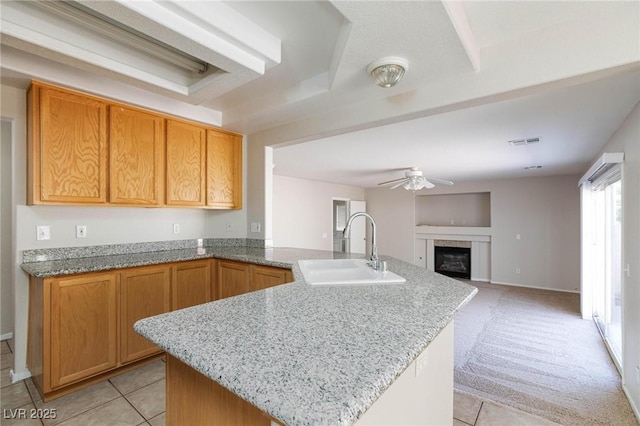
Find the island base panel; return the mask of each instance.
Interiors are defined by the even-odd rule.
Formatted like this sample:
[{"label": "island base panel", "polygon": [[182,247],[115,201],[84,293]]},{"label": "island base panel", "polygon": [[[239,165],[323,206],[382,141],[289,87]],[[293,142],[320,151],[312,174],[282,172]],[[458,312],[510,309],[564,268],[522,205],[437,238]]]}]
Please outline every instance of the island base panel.
[{"label": "island base panel", "polygon": [[271,426],[271,418],[266,414],[257,408],[171,355],[167,354],[166,377],[166,426],[173,426],[188,425],[227,426],[244,425]]},{"label": "island base panel", "polygon": [[451,425],[453,421],[453,394],[454,326],[453,320],[406,369],[361,417],[356,421],[355,426],[392,425]]}]

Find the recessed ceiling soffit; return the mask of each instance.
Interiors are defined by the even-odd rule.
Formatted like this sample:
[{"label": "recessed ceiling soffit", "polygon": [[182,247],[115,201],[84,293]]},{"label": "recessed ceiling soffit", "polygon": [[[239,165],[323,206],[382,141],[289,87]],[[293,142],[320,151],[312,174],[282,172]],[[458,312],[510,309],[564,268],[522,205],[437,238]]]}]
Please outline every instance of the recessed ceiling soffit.
[{"label": "recessed ceiling soffit", "polygon": [[[281,58],[281,41],[222,2],[184,2],[172,0],[160,2],[134,2],[117,0],[108,2],[82,1],[51,2],[47,1],[17,2],[3,2],[2,25],[2,44],[28,51],[63,63],[71,58],[85,64],[86,69],[102,69],[104,73],[126,82],[136,81],[159,90],[172,97],[196,104],[220,95],[261,76],[270,68],[278,64]],[[203,71],[188,71],[149,52],[135,37],[110,37],[107,32],[102,32],[84,22],[97,16],[104,18],[106,27],[113,23],[122,28],[135,30],[129,31],[206,64],[207,69]]]}]

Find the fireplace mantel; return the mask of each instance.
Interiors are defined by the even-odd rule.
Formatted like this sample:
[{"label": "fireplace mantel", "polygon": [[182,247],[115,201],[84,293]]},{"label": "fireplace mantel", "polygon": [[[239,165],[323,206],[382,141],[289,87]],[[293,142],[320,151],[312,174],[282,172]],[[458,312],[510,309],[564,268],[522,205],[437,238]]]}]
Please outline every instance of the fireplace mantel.
[{"label": "fireplace mantel", "polygon": [[[476,240],[483,241],[489,241],[492,234],[492,227],[477,227],[455,226],[439,226],[419,225],[415,227],[416,237],[424,239],[446,239],[464,241],[472,241]],[[434,235],[443,235],[448,237],[446,238],[430,238]]]},{"label": "fireplace mantel", "polygon": [[430,270],[434,271],[434,258],[435,254],[434,245],[434,240],[471,241],[471,280],[490,282],[491,278],[491,263],[490,259],[492,230],[491,227],[440,226],[419,225],[415,227],[415,264]]}]

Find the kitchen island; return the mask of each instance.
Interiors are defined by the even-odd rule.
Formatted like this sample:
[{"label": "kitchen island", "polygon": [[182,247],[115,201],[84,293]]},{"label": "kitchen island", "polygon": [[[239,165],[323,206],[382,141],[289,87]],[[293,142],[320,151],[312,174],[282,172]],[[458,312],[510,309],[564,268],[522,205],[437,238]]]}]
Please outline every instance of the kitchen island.
[{"label": "kitchen island", "polygon": [[[257,422],[268,425],[272,421],[289,425],[333,425],[374,424],[385,419],[370,413],[387,412],[395,405],[399,413],[418,407],[425,425],[430,423],[430,408],[446,415],[432,418],[433,424],[452,421],[453,330],[452,323],[455,313],[475,295],[474,287],[395,259],[384,257],[390,270],[406,278],[407,283],[386,285],[312,286],[304,281],[296,260],[311,258],[333,258],[337,253],[286,249],[266,249],[264,258],[254,259],[262,264],[291,267],[295,282],[140,320],[134,326],[135,330],[167,352],[167,424],[201,423],[214,424]],[[404,407],[418,389],[426,389],[420,402]]]}]

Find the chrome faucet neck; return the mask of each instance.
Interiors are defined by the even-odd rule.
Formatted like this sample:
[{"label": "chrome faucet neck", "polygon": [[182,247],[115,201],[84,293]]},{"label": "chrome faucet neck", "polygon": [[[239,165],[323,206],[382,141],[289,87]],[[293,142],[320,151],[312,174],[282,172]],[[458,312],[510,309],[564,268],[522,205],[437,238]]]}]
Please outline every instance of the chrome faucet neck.
[{"label": "chrome faucet neck", "polygon": [[343,232],[344,237],[348,239],[350,231],[351,224],[356,217],[363,216],[368,219],[371,223],[372,230],[371,239],[371,252],[370,261],[369,265],[374,269],[378,270],[380,262],[379,261],[377,248],[376,235],[376,224],[374,218],[370,215],[364,212],[356,212],[351,215],[347,221],[346,225]]}]

